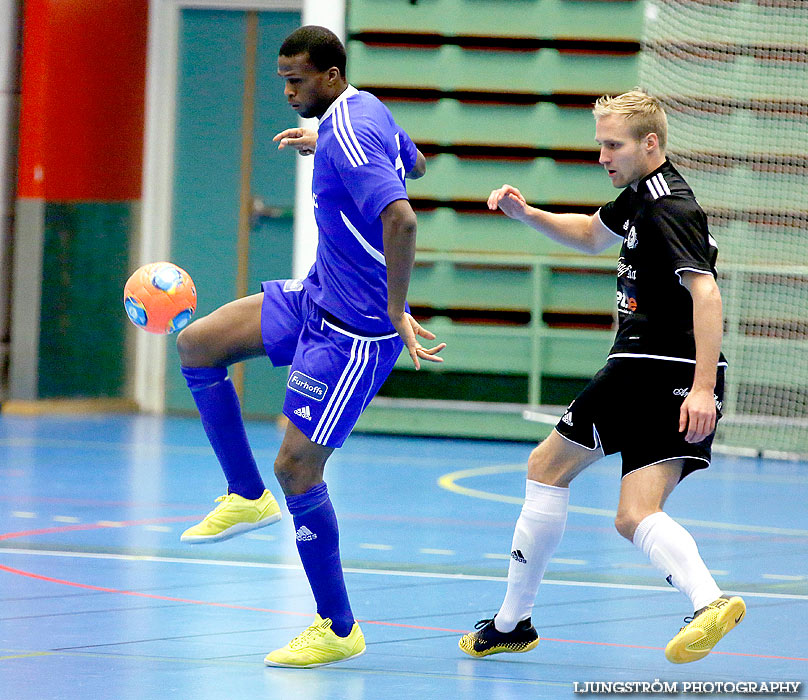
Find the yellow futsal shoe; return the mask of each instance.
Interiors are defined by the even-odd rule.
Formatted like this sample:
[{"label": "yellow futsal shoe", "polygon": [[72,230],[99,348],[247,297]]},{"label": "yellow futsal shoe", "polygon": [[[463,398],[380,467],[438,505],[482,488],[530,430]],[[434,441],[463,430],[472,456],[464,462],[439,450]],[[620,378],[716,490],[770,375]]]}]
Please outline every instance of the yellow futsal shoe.
[{"label": "yellow futsal shoe", "polygon": [[670,662],[679,664],[696,661],[707,655],[726,634],[743,620],[747,608],[742,598],[722,596],[703,608],[695,612],[693,618],[685,618],[686,624],[680,631],[666,646],[665,655]]},{"label": "yellow futsal shoe", "polygon": [[281,513],[278,503],[269,490],[265,490],[260,498],[251,500],[232,493],[220,497],[215,500],[220,504],[200,522],[182,533],[180,541],[191,544],[196,544],[216,542],[228,539],[242,533],[267,526],[281,519]]},{"label": "yellow futsal shoe", "polygon": [[321,618],[318,613],[313,624],[301,634],[293,639],[284,647],[268,654],[264,660],[265,665],[270,666],[298,668],[312,668],[343,661],[362,655],[366,649],[364,637],[356,621],[347,637],[339,637],[331,629],[332,621],[328,618]]}]

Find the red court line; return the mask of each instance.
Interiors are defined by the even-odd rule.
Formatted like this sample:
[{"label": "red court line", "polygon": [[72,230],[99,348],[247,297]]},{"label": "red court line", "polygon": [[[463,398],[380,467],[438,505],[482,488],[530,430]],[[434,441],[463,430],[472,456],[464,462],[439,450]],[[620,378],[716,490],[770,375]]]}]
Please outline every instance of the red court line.
[{"label": "red court line", "polygon": [[[0,564],[0,570],[37,580],[89,590],[173,602],[276,614],[309,617],[309,613],[270,609],[258,607],[181,598],[98,586],[59,579],[17,569]],[[423,631],[432,631],[463,634],[469,631],[465,630],[371,620],[358,620],[364,624],[411,629]],[[541,638],[545,642],[550,642],[639,649],[659,651],[665,650],[661,647],[634,645],[629,644],[550,638]],[[798,661],[808,661],[808,658],[767,655],[732,652],[713,651],[712,654],[767,659]]]},{"label": "red court line", "polygon": [[188,521],[198,519],[200,515],[190,515],[186,516],[177,516],[120,522],[115,524],[91,523],[60,526],[24,531],[0,534],[0,541],[4,540],[37,535],[58,533],[72,531],[77,531],[141,525]]},{"label": "red court line", "polygon": [[[277,614],[309,617],[311,613],[305,613],[189,599],[110,588],[59,579],[17,569],[0,564],[0,571],[33,579],[88,590],[172,602]],[[57,527],[0,535],[0,540],[29,535],[74,530],[86,530],[113,526],[95,523],[91,524]],[[550,642],[663,651],[663,647],[646,646],[616,643],[550,638],[541,638],[545,642]],[[364,624],[460,634],[465,634],[469,630],[463,630],[371,620],[357,620]],[[795,661],[808,661],[808,658],[731,652],[713,651],[710,654],[766,659],[773,659]],[[184,520],[189,519],[183,515],[171,518],[167,518],[121,522],[117,527]]]}]

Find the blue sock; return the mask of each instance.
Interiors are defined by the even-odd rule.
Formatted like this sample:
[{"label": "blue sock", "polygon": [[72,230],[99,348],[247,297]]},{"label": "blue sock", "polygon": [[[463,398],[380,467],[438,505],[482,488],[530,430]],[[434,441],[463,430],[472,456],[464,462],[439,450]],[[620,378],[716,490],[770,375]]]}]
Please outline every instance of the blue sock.
[{"label": "blue sock", "polygon": [[204,429],[227,479],[229,493],[235,493],[247,499],[259,499],[265,488],[248,442],[242,418],[239,399],[224,367],[204,367],[192,368],[182,367],[181,370],[198,408]]},{"label": "blue sock", "polygon": [[303,494],[286,497],[287,506],[293,517],[299,554],[316,602],[319,616],[332,619],[332,629],[338,636],[345,637],[350,633],[354,620],[345,586],[339,551],[339,537],[337,519],[324,481]]}]

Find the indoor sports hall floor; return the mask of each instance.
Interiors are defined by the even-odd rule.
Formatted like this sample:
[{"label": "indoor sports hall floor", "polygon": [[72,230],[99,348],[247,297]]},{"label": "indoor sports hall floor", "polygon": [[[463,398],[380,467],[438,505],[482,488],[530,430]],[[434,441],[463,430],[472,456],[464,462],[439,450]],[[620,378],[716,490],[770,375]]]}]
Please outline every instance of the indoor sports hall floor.
[{"label": "indoor sports hall floor", "polygon": [[[1,700],[113,700],[269,698],[332,700],[572,698],[585,681],[808,681],[808,463],[718,457],[711,469],[687,478],[669,501],[669,512],[690,528],[722,588],[745,595],[749,616],[707,659],[680,667],[665,662],[662,649],[690,612],[686,603],[612,527],[620,467],[614,458],[594,466],[574,484],[566,535],[542,585],[533,618],[543,640],[534,652],[473,660],[458,651],[458,636],[496,611],[504,592],[512,528],[519,511],[529,444],[355,436],[331,460],[326,479],[341,522],[342,555],[354,610],[367,638],[367,654],[347,663],[306,671],[263,667],[262,657],[304,629],[313,617],[313,601],[299,565],[288,512],[279,524],[218,545],[182,546],[179,532],[205,514],[224,489],[220,471],[196,419],[134,416],[0,416],[0,686]],[[281,434],[273,424],[251,423],[247,427],[268,484],[279,493],[270,469]]]}]

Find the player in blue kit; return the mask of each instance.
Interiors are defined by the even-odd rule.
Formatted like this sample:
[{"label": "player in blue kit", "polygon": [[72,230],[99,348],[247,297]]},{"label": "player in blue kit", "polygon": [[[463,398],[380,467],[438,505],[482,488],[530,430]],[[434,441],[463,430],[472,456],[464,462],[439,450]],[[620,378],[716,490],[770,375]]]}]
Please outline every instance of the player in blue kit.
[{"label": "player in blue kit", "polygon": [[323,476],[326,461],[335,448],[340,447],[406,347],[417,370],[421,360],[438,361],[443,344],[427,349],[416,338],[435,339],[408,314],[406,298],[415,249],[416,219],[408,200],[403,179],[423,176],[426,160],[381,101],[347,84],[345,48],[336,36],[324,27],[305,26],[290,34],[279,49],[278,70],[289,105],[301,116],[319,118],[317,139],[302,132],[281,142],[307,154],[316,149],[312,193],[319,238],[316,260],[306,278],[263,282],[262,292],[227,304],[182,330],[177,341],[183,373],[197,405],[207,435],[227,478],[228,491],[203,521],[182,533],[186,543],[216,542],[280,520],[279,505],[265,487],[246,438],[238,399],[227,374],[227,365],[266,353],[275,366],[291,366],[283,409],[289,423],[275,463],[275,472],[294,522],[298,550],[317,605],[315,623],[284,647],[266,655],[266,665],[307,668],[337,662],[362,654],[366,645],[349,603],[339,556],[338,525]]}]

